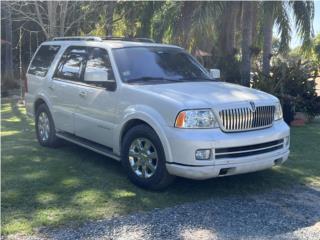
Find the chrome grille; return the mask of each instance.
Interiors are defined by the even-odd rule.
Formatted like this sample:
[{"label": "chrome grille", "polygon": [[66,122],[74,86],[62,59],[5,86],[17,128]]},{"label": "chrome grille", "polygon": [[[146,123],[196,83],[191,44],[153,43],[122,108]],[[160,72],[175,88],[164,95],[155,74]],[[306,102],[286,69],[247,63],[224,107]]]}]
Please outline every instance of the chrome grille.
[{"label": "chrome grille", "polygon": [[223,130],[227,132],[246,131],[255,129],[268,127],[272,125],[274,118],[275,106],[257,106],[255,111],[252,111],[250,107],[235,108],[229,109],[224,109],[219,112],[220,119],[222,123]]}]

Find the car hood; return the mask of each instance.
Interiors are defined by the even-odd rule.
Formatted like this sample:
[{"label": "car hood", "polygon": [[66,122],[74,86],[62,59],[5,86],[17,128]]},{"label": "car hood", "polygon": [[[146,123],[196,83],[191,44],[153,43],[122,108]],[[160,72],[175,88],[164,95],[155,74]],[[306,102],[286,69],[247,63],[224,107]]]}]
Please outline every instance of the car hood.
[{"label": "car hood", "polygon": [[143,88],[148,91],[151,91],[164,97],[169,98],[177,102],[182,103],[185,107],[189,108],[196,107],[210,107],[218,105],[226,105],[234,103],[238,103],[242,101],[254,101],[255,103],[268,102],[274,103],[278,101],[276,97],[261,91],[254,89],[241,86],[236,84],[232,84],[223,82],[185,82],[181,83],[160,84],[152,85],[144,85]]}]

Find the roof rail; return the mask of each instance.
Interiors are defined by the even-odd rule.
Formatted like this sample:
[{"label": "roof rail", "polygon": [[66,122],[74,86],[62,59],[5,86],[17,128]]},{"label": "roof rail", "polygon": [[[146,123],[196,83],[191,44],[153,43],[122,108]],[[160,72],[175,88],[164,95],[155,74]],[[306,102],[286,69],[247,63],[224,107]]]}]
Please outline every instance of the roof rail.
[{"label": "roof rail", "polygon": [[72,36],[68,37],[56,37],[51,40],[55,41],[101,41],[103,40],[99,37],[91,36]]},{"label": "roof rail", "polygon": [[148,38],[133,38],[136,40],[142,42],[147,42],[154,43],[156,42],[152,39]]},{"label": "roof rail", "polygon": [[102,40],[112,40],[125,41],[140,42],[144,42],[155,43],[155,41],[154,40],[149,38],[129,37],[120,37],[106,36],[108,37],[103,37]]}]

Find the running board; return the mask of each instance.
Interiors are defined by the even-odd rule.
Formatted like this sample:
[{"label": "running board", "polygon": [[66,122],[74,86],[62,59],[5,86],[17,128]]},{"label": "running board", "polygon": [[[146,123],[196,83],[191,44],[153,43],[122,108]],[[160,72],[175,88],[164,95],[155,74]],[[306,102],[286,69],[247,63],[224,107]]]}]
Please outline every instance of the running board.
[{"label": "running board", "polygon": [[86,148],[93,151],[103,155],[114,159],[118,161],[120,161],[120,157],[116,155],[112,152],[112,149],[102,145],[83,138],[64,132],[60,132],[56,133],[57,138],[58,137],[73,143]]}]

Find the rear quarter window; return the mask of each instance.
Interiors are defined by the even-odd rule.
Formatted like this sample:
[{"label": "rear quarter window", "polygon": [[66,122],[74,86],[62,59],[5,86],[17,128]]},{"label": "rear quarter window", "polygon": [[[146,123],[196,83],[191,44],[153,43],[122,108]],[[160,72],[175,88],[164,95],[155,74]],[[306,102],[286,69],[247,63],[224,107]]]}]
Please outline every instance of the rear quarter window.
[{"label": "rear quarter window", "polygon": [[40,48],[37,52],[30,65],[28,72],[28,74],[31,74],[42,77],[45,77],[48,71],[53,60],[58,52],[60,48],[60,46],[56,45],[44,45],[40,47]]}]

